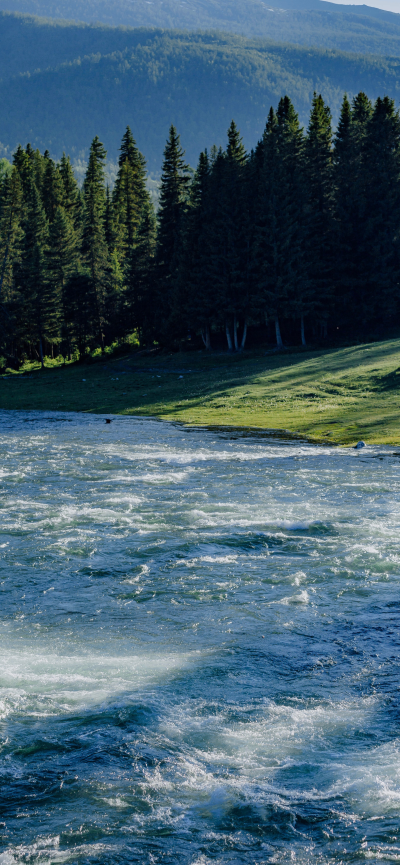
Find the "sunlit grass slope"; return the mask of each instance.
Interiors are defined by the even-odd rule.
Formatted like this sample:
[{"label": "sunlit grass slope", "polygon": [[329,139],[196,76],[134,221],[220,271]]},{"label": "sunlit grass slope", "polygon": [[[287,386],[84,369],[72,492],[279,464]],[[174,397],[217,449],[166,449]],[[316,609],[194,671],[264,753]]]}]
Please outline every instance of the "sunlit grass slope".
[{"label": "sunlit grass slope", "polygon": [[315,439],[349,444],[363,438],[366,442],[400,444],[400,339],[336,349],[263,354],[255,353],[233,356],[226,354],[184,353],[171,355],[155,354],[128,355],[91,364],[73,364],[63,367],[13,374],[0,378],[0,407],[4,409],[78,411],[106,414],[145,415],[194,424],[285,430]]}]

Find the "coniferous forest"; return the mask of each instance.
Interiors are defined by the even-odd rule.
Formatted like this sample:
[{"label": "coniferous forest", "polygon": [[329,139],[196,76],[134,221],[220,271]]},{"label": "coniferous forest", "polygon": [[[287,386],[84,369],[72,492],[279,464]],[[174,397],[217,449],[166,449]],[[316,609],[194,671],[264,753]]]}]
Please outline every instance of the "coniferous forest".
[{"label": "coniferous forest", "polygon": [[330,111],[320,95],[314,94],[308,128],[303,131],[289,97],[282,97],[276,111],[271,107],[262,138],[252,152],[247,154],[234,121],[229,128],[226,148],[201,153],[195,172],[187,166],[177,130],[171,126],[164,152],[159,207],[156,215],[146,185],[146,164],[128,127],[122,139],[116,183],[111,191],[105,183],[106,149],[97,137],[92,141],[85,178],[80,190],[67,155],[59,163],[29,146],[16,148],[12,168],[1,175],[0,202],[1,365],[17,368],[27,359],[43,361],[44,357],[83,358],[94,351],[135,340],[140,346],[174,348],[198,343],[208,349],[225,346],[231,351],[241,351],[251,341],[273,339],[280,348],[285,340],[301,345],[314,340],[368,338],[385,335],[400,322],[400,117],[393,100],[385,96],[373,103],[361,92],[350,102],[345,96],[337,129],[333,134]]}]

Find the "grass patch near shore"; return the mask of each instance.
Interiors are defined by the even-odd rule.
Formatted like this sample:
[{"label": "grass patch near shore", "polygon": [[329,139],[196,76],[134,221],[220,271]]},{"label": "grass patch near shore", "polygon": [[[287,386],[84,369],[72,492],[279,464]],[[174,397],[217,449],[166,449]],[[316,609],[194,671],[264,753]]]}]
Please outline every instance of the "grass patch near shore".
[{"label": "grass patch near shore", "polygon": [[105,358],[90,364],[78,363],[41,370],[33,369],[0,377],[0,409],[27,410],[78,411],[105,414],[144,415],[196,425],[285,430],[316,440],[352,445],[361,438],[370,443],[400,444],[400,339],[376,343],[324,350],[290,350],[280,353],[246,352],[242,355],[196,352],[168,355],[160,353],[133,353],[119,358]]}]

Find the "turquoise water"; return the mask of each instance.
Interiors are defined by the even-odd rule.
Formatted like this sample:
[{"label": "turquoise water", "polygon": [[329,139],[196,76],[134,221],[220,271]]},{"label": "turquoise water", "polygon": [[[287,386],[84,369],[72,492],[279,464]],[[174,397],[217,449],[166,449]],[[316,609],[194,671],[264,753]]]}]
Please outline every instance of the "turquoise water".
[{"label": "turquoise water", "polygon": [[63,863],[167,865],[400,862],[400,685],[399,666],[400,554],[400,456],[392,448],[342,449],[184,429],[152,420],[117,417],[107,426],[102,417],[68,414],[1,412],[0,624],[0,865]]}]

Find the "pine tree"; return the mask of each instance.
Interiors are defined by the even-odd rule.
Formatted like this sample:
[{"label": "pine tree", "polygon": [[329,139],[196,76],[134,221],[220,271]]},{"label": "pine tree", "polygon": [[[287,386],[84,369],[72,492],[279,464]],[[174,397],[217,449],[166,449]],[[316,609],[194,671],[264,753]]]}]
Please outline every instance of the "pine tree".
[{"label": "pine tree", "polygon": [[280,101],[276,115],[271,107],[263,139],[263,151],[262,166],[259,183],[259,196],[256,216],[257,220],[254,245],[254,266],[257,274],[260,298],[259,303],[263,305],[266,318],[274,321],[277,346],[283,348],[281,329],[282,319],[292,317],[301,318],[301,342],[305,343],[304,326],[304,315],[310,312],[311,295],[305,260],[304,201],[303,173],[304,165],[304,139],[297,115],[289,98],[284,96]]},{"label": "pine tree", "polygon": [[0,261],[1,265],[0,276],[0,337],[3,350],[10,355],[14,354],[13,343],[14,330],[13,325],[13,309],[15,302],[15,270],[20,259],[23,232],[21,224],[22,220],[22,186],[18,172],[14,166],[11,173],[6,176],[1,188],[0,201]]},{"label": "pine tree", "polygon": [[38,190],[33,183],[28,206],[27,216],[25,220],[21,259],[16,276],[18,288],[17,308],[18,316],[16,331],[21,343],[29,343],[38,346],[42,368],[44,365],[44,340],[51,344],[58,343],[60,338],[61,318],[60,299],[58,293],[49,282],[47,268],[48,224]]},{"label": "pine tree", "polygon": [[91,278],[94,302],[93,317],[96,323],[94,327],[100,344],[103,351],[105,344],[105,333],[108,317],[108,296],[109,256],[105,233],[105,212],[106,206],[105,167],[106,152],[97,135],[93,140],[91,145],[88,164],[83,186],[84,206],[82,249],[83,256]]},{"label": "pine tree", "polygon": [[236,351],[239,349],[238,335],[239,317],[244,316],[244,339],[246,338],[248,309],[246,286],[246,277],[247,273],[245,252],[248,228],[247,199],[245,193],[245,184],[247,156],[240,133],[233,120],[228,130],[228,143],[224,160],[223,183],[222,190],[224,209],[223,229],[219,237],[222,242],[221,248],[225,256],[224,269],[225,277],[223,289],[221,295],[221,305],[223,309],[228,345],[231,341],[229,335],[230,319],[233,326],[233,345]]},{"label": "pine tree", "polygon": [[145,159],[139,151],[134,140],[129,126],[128,126],[122,140],[119,159],[119,167],[113,195],[113,201],[116,223],[119,230],[119,245],[124,259],[133,247],[137,230],[142,218],[142,210],[148,206],[150,200],[146,185],[146,176]]},{"label": "pine tree", "polygon": [[154,299],[155,307],[156,331],[161,339],[169,338],[169,326],[176,280],[179,266],[181,241],[184,217],[188,204],[189,185],[190,181],[189,169],[184,160],[184,152],[180,144],[180,139],[175,127],[171,125],[167,142],[164,152],[161,181],[160,202],[158,214],[158,232],[156,256],[155,281],[155,295]]},{"label": "pine tree", "polygon": [[13,164],[19,176],[21,184],[23,196],[23,201],[26,202],[29,198],[31,192],[33,181],[33,173],[32,164],[26,151],[19,145],[13,156]]},{"label": "pine tree", "polygon": [[79,234],[81,230],[82,214],[82,201],[79,189],[69,157],[63,153],[59,167],[59,171],[63,184],[63,197],[62,204],[65,211],[74,226],[75,229]]},{"label": "pine tree", "polygon": [[13,269],[19,257],[22,234],[21,222],[22,218],[22,185],[18,171],[13,167],[11,174],[6,177],[2,186],[0,200],[0,259],[1,263],[0,284],[0,304],[9,301],[13,282]]},{"label": "pine tree", "polygon": [[314,93],[308,130],[305,145],[305,177],[307,193],[307,222],[308,238],[306,254],[309,267],[309,277],[311,290],[316,302],[317,320],[322,335],[327,336],[327,324],[334,277],[333,190],[332,176],[333,172],[332,130],[330,109],[324,102],[321,95]]},{"label": "pine tree", "polygon": [[400,254],[399,243],[400,205],[400,117],[393,100],[388,97],[380,98],[376,100],[372,114],[368,122],[364,144],[365,188],[365,218],[363,222],[364,262],[363,272],[365,279],[364,295],[362,303],[364,321],[371,323],[374,328],[386,326],[391,323],[399,305]]},{"label": "pine tree", "polygon": [[[364,265],[365,255],[363,226],[366,215],[366,193],[368,168],[365,164],[365,138],[373,106],[362,91],[356,96],[351,106],[346,95],[343,101],[334,147],[334,224],[335,248],[341,252],[336,256],[335,267],[336,299],[336,316],[342,329],[348,327],[353,330],[355,325],[354,312],[355,306],[359,311],[365,289]],[[362,322],[357,316],[357,327]]]},{"label": "pine tree", "polygon": [[135,234],[135,242],[128,255],[126,265],[126,287],[123,310],[125,323],[125,333],[131,333],[137,329],[140,344],[151,339],[154,335],[154,309],[152,303],[154,284],[154,265],[156,245],[156,219],[151,201],[142,210],[141,220]]},{"label": "pine tree", "polygon": [[52,293],[60,303],[62,312],[61,333],[60,332],[62,354],[67,354],[70,360],[73,346],[73,318],[71,306],[69,287],[71,279],[79,270],[79,251],[77,234],[71,220],[62,207],[58,206],[51,224],[49,233],[48,256],[47,266],[48,270],[48,281]]},{"label": "pine tree", "polygon": [[32,170],[32,178],[39,193],[41,195],[46,163],[46,159],[49,158],[49,154],[47,150],[43,156],[38,149],[33,149],[29,143],[26,145],[26,151]]},{"label": "pine tree", "polygon": [[182,248],[178,278],[174,298],[174,309],[177,317],[184,318],[185,324],[189,330],[199,331],[206,349],[211,350],[211,329],[217,318],[216,293],[209,270],[211,243],[210,231],[212,224],[212,213],[210,192],[211,176],[211,169],[209,157],[206,151],[200,154],[198,166],[191,185],[189,202],[182,234]]},{"label": "pine tree", "polygon": [[64,187],[62,177],[58,168],[54,162],[46,152],[45,157],[45,165],[42,182],[41,193],[42,200],[47,219],[52,222],[59,206],[63,205],[64,193]]}]

